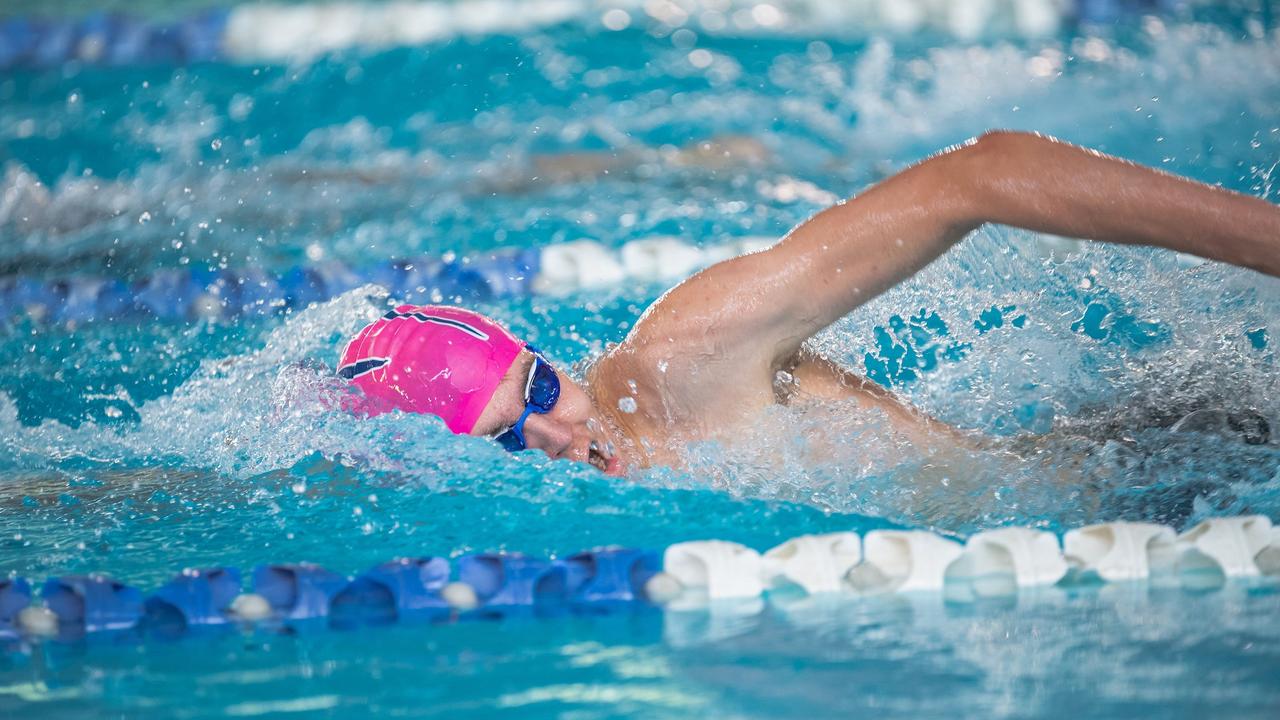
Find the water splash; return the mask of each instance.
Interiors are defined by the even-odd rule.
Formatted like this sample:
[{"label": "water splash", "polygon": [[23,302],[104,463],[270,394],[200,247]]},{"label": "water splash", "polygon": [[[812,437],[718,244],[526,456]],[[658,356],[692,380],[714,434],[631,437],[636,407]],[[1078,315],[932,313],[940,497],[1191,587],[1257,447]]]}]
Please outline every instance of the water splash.
[{"label": "water splash", "polygon": [[[811,44],[782,38],[743,41],[710,37],[697,41],[716,60],[704,69],[689,63],[688,50],[643,34],[618,33],[615,54],[571,33],[550,30],[515,39],[501,37],[410,52],[330,57],[302,67],[151,69],[120,87],[105,69],[79,71],[41,83],[4,81],[0,137],[11,149],[0,185],[0,230],[21,240],[0,249],[0,268],[11,271],[101,272],[101,249],[109,247],[111,272],[187,264],[280,269],[331,257],[357,266],[373,246],[381,257],[452,251],[465,255],[495,247],[591,238],[613,246],[644,235],[676,235],[714,243],[732,236],[780,234],[834,197],[846,196],[895,168],[996,126],[1038,130],[1243,191],[1267,193],[1280,135],[1258,119],[1280,114],[1280,61],[1274,41],[1238,37],[1211,26],[1155,24],[1127,43],[1106,36],[925,48],[902,39]],[[758,141],[757,162],[717,164],[671,161],[671,150],[697,141],[746,136]],[[472,48],[512,62],[474,68],[492,81],[483,95],[459,87],[427,92],[418,80],[472,62]],[[106,134],[115,142],[112,153],[46,151]],[[580,72],[566,76],[544,66],[553,55]],[[610,197],[610,213],[592,202],[603,193]],[[75,94],[77,112],[67,112],[67,96]]]},{"label": "water splash", "polygon": [[[1260,120],[1280,114],[1276,45],[1199,25],[1150,26],[1132,43],[1101,36],[922,49],[905,40],[815,43],[783,38],[698,37],[692,47],[641,33],[617,32],[615,50],[558,30],[442,44],[426,50],[324,57],[304,66],[149,68],[122,84],[108,69],[78,70],[56,78],[0,80],[0,139],[13,151],[0,184],[0,231],[21,240],[0,250],[0,266],[32,274],[79,271],[128,273],[172,264],[283,267],[335,257],[356,266],[364,258],[545,244],[587,237],[612,245],[656,234],[709,244],[744,235],[779,234],[824,205],[941,146],[1001,125],[1043,130],[1236,189],[1264,194],[1280,147],[1280,134]],[[656,470],[625,489],[584,470],[529,457],[514,460],[485,443],[451,436],[430,418],[390,416],[362,422],[333,410],[342,389],[327,371],[341,343],[376,308],[358,292],[248,332],[248,351],[201,340],[211,327],[194,324],[154,365],[200,362],[189,377],[83,389],[77,376],[107,362],[94,345],[53,372],[23,360],[7,384],[56,397],[55,405],[94,407],[83,423],[0,396],[0,443],[7,482],[66,488],[117,472],[199,508],[274,502],[321,484],[411,488],[430,498],[506,498],[511,515],[484,530],[518,536],[547,507],[593,506],[622,535],[642,536],[635,518],[665,517],[667,504],[703,504],[711,517],[758,499],[742,517],[786,506],[854,525],[862,515],[957,532],[1006,522],[1068,524],[1115,515],[1179,521],[1215,508],[1276,514],[1274,445],[1254,445],[1209,424],[1172,430],[1178,419],[1198,408],[1280,417],[1275,350],[1276,283],[1248,273],[1142,251],[1078,247],[1055,239],[988,229],[917,277],[845,319],[813,346],[870,374],[869,357],[884,360],[884,379],[909,400],[945,421],[996,438],[960,457],[909,456],[879,419],[836,408],[811,416],[779,408],[761,422],[755,455],[708,444],[692,448],[690,472]],[[512,301],[489,309],[568,366],[621,337],[662,287],[627,287],[594,294]],[[724,165],[672,161],[689,142],[748,135],[764,152],[748,162]],[[420,80],[481,56],[512,61],[471,67],[484,86],[424,89]],[[4,347],[22,359],[62,342],[55,331],[13,326]],[[119,148],[68,163],[56,148],[105,135]],[[849,452],[815,462],[803,437],[835,437]],[[576,164],[556,182],[524,181],[567,152]],[[426,525],[409,498],[384,528]],[[122,343],[151,341],[131,329],[100,331]],[[334,531],[341,537],[362,537],[368,517]],[[300,511],[282,524],[296,530],[313,515]],[[325,509],[351,515],[344,497]],[[1045,482],[1064,472],[1087,482]]]},{"label": "water splash", "polygon": [[[813,342],[815,350],[853,366],[872,348],[886,318],[916,307],[946,330],[945,342],[964,351],[904,377],[898,393],[926,413],[977,434],[973,450],[921,452],[875,417],[848,405],[801,410],[778,408],[765,416],[754,433],[726,448],[713,444],[691,450],[691,463],[713,486],[746,497],[774,497],[959,533],[1012,523],[1060,527],[1117,518],[1184,524],[1190,519],[1229,512],[1277,513],[1280,499],[1269,492],[1280,464],[1280,382],[1274,350],[1251,339],[1250,329],[1265,327],[1280,305],[1280,281],[1210,262],[1189,267],[1171,252],[1079,246],[1065,256],[1041,236],[988,228],[917,276],[852,314]],[[1015,308],[1020,323],[991,325],[992,309]],[[1102,319],[1081,320],[1101,306]]]}]

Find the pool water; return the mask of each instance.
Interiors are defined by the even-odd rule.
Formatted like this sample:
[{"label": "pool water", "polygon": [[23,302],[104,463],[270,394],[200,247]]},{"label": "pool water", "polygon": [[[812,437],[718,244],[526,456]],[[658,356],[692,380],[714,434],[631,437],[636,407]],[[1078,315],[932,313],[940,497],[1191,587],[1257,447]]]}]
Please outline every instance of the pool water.
[{"label": "pool water", "polygon": [[[689,470],[653,469],[619,482],[579,467],[452,436],[433,418],[390,415],[363,422],[331,410],[342,385],[331,373],[342,342],[392,299],[373,286],[281,315],[225,320],[62,323],[13,315],[0,329],[0,536],[0,571],[33,578],[98,570],[151,589],[182,568],[307,560],[349,573],[396,556],[503,550],[554,556],[605,543],[649,547],[714,536],[764,550],[796,534],[891,527],[926,528],[957,536],[1011,524],[1058,530],[1120,517],[1186,527],[1205,517],[1256,512],[1280,520],[1280,373],[1276,353],[1280,282],[1249,272],[1146,250],[1080,246],[1005,228],[985,228],[925,271],[844,319],[813,343],[944,420],[996,439],[939,478],[934,457],[897,461],[878,421],[847,412],[770,412],[742,451],[705,443],[689,448]],[[865,36],[852,32],[709,33],[639,21],[611,32],[594,16],[508,34],[460,35],[418,47],[344,52],[286,62],[11,70],[0,79],[0,272],[45,280],[88,274],[136,281],[164,268],[286,269],[334,260],[356,268],[396,257],[477,253],[590,239],[611,247],[658,235],[713,248],[747,237],[776,237],[817,210],[934,151],[995,127],[1035,130],[1273,201],[1280,142],[1280,38],[1255,21],[1142,20],[1037,39]],[[112,637],[20,647],[0,655],[0,709],[4,715],[205,717],[292,713],[591,717],[1076,716],[1273,717],[1280,708],[1280,594],[1268,584],[1235,583],[1204,594],[1125,585],[1046,590],[1007,601],[958,606],[932,597],[798,599],[709,610],[329,631],[214,633],[167,643]],[[570,368],[620,339],[665,283],[626,282],[609,287],[473,303]],[[704,141],[739,143],[729,160],[697,163],[677,150]],[[1221,416],[1270,418],[1269,438],[1212,419]],[[843,449],[815,461],[806,437],[837,437]],[[1209,422],[1174,425],[1194,410],[1210,411]],[[627,161],[598,170],[612,150]]]}]

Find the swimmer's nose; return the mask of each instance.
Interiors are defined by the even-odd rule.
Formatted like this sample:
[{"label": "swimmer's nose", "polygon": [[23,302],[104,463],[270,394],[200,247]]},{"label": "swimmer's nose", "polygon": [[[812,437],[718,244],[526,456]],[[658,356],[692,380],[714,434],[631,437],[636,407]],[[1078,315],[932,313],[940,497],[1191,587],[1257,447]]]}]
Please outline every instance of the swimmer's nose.
[{"label": "swimmer's nose", "polygon": [[526,422],[526,436],[531,446],[542,450],[551,458],[558,459],[564,456],[572,447],[574,435],[572,427],[565,423],[557,421],[542,415],[531,415]]}]

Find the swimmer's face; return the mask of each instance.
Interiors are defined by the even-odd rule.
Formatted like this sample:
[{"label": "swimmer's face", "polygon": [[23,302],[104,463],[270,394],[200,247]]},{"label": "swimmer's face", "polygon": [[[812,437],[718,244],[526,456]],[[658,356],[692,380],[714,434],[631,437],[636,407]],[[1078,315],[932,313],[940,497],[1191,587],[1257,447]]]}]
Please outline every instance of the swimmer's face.
[{"label": "swimmer's face", "polygon": [[[528,448],[541,450],[554,459],[565,459],[588,463],[611,475],[621,475],[625,468],[615,448],[617,444],[596,416],[595,409],[587,393],[576,383],[557,369],[561,390],[558,401],[548,414],[531,413],[525,421],[523,432]],[[472,435],[491,436],[507,429],[517,421],[525,409],[524,386],[534,359],[532,353],[526,349],[507,372],[472,431]]]}]

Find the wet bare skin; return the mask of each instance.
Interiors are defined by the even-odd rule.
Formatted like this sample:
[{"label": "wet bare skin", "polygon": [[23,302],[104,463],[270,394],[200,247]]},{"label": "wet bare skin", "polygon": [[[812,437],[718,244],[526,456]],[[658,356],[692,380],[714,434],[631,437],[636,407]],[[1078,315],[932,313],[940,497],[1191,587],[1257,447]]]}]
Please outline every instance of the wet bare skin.
[{"label": "wet bare skin", "polygon": [[[735,438],[748,433],[764,408],[777,404],[806,409],[838,407],[847,412],[851,400],[861,413],[875,413],[886,420],[892,431],[909,441],[918,452],[932,452],[972,445],[972,440],[957,430],[916,410],[882,387],[824,357],[802,350],[773,374],[767,386],[760,382],[751,393],[742,393],[718,405],[718,417],[705,418],[691,402],[681,402],[675,384],[669,378],[676,365],[668,358],[667,372],[647,373],[629,372],[625,381],[616,373],[608,373],[615,367],[634,368],[645,363],[633,356],[630,364],[604,364],[604,372],[613,376],[606,385],[598,361],[588,375],[588,390],[597,400],[603,390],[637,398],[637,413],[607,412],[614,426],[625,435],[622,446],[644,459],[638,465],[680,466],[688,443],[711,438],[731,445]],[[722,363],[689,364],[684,371],[691,377],[734,372]],[[641,415],[644,398],[657,398],[664,422],[643,425],[634,419],[637,414],[642,422],[652,419],[652,411]],[[636,393],[632,394],[627,380],[635,380]],[[685,432],[671,432],[681,427]]]},{"label": "wet bare skin", "polygon": [[[1280,209],[1265,201],[1201,184],[1030,133],[996,132],[938,154],[807,220],[769,249],[718,263],[685,280],[650,306],[625,340],[593,362],[582,388],[561,375],[566,394],[552,414],[531,417],[526,429],[531,447],[546,450],[550,456],[589,461],[613,475],[652,465],[680,465],[682,449],[691,441],[717,439],[731,442],[736,429],[753,422],[767,406],[810,399],[851,399],[864,408],[883,412],[894,428],[920,447],[968,443],[965,437],[901,403],[888,392],[822,358],[807,354],[803,343],[835,321],[921,269],[986,222],[1000,223],[1051,234],[1176,250],[1280,276]],[[511,424],[523,406],[519,378],[500,387],[474,434]],[[794,381],[778,388],[778,371],[790,373]]]}]

